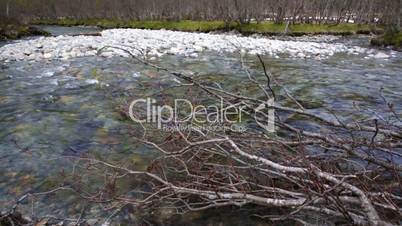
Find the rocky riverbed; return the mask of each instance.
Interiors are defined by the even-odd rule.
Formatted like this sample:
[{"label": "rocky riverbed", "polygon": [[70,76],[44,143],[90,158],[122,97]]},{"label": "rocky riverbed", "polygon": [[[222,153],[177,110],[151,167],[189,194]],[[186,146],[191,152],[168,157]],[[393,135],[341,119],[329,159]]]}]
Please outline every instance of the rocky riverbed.
[{"label": "rocky riverbed", "polygon": [[[393,52],[382,51],[353,45],[346,45],[342,43],[330,43],[314,40],[313,41],[281,40],[275,40],[264,37],[248,37],[232,34],[214,34],[194,33],[159,30],[117,29],[103,30],[100,36],[70,36],[62,35],[55,37],[40,37],[29,40],[21,40],[15,43],[9,44],[0,48],[0,60],[8,62],[11,61],[17,61],[66,60],[72,58],[87,56],[93,56],[99,54],[99,50],[106,46],[113,46],[128,49],[134,54],[139,55],[145,55],[151,60],[167,54],[184,56],[194,58],[198,57],[200,52],[209,51],[213,51],[221,53],[232,53],[238,51],[252,55],[259,54],[280,58],[282,56],[298,58],[313,58],[318,60],[327,58],[335,54],[342,53],[353,55],[360,55],[367,58],[389,58],[394,56]],[[126,57],[129,55],[121,50],[113,49],[108,49],[108,51],[102,51],[101,56],[105,57],[120,56]]]},{"label": "rocky riverbed", "polygon": [[[0,212],[9,210],[19,198],[28,193],[49,191],[76,177],[64,176],[75,170],[82,177],[91,181],[89,189],[97,189],[105,178],[87,174],[85,169],[76,168],[76,162],[70,160],[76,156],[89,156],[130,166],[137,170],[145,170],[159,153],[151,148],[139,144],[132,134],[132,122],[123,119],[118,108],[127,101],[148,96],[159,98],[162,88],[172,98],[188,98],[188,92],[178,92],[170,89],[179,85],[174,77],[163,71],[155,70],[141,63],[118,55],[128,56],[118,51],[106,52],[99,56],[93,56],[105,45],[119,46],[126,49],[134,47],[144,52],[153,63],[165,68],[192,73],[198,78],[240,92],[255,92],[244,83],[248,76],[240,65],[238,51],[246,52],[244,60],[253,75],[262,76],[259,60],[253,54],[260,53],[275,79],[286,87],[310,111],[324,117],[321,112],[332,109],[343,118],[357,120],[351,113],[359,109],[370,116],[386,118],[389,113],[381,94],[393,105],[396,112],[402,112],[402,53],[370,48],[368,36],[336,37],[332,36],[278,37],[269,38],[260,36],[244,37],[237,34],[203,34],[165,31],[127,30],[107,30],[100,32],[101,36],[72,36],[78,33],[100,31],[76,27],[53,27],[49,30],[58,31],[57,37],[32,37],[22,40],[0,43],[0,76],[0,178]],[[46,216],[50,214],[57,217],[80,216],[102,218],[111,216],[97,205],[89,205],[74,193],[62,193],[57,195],[39,197],[33,201],[36,216]],[[246,216],[231,210],[216,218],[208,218],[212,224],[228,219],[241,225],[257,225]],[[125,210],[115,217],[113,224],[124,223],[131,226],[136,219],[131,210]],[[120,191],[131,191],[136,185],[134,180],[125,180],[117,184]],[[25,216],[32,215],[32,202],[22,202],[18,210]],[[199,225],[209,225],[204,214],[199,216]],[[158,212],[157,216],[164,219],[166,215]],[[192,217],[190,223],[198,221]]]}]

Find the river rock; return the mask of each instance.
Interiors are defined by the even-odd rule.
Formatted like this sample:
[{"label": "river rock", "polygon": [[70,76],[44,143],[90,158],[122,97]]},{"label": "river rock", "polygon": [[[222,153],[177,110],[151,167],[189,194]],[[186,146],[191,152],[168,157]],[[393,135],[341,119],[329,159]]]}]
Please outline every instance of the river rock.
[{"label": "river rock", "polygon": [[30,56],[32,54],[31,50],[27,49],[26,50],[25,48],[24,53],[26,56]]},{"label": "river rock", "polygon": [[101,55],[103,57],[109,58],[114,56],[115,54],[112,52],[102,52]]},{"label": "river rock", "polygon": [[197,58],[198,56],[198,54],[196,53],[191,53],[189,56],[192,58]]},{"label": "river rock", "polygon": [[54,51],[54,50],[50,48],[47,48],[42,51],[45,53],[50,53]]},{"label": "river rock", "polygon": [[[28,40],[23,40],[0,47],[0,59],[5,61],[20,60],[65,59],[86,56],[95,56],[97,52],[106,46],[112,46],[126,49],[136,55],[146,54],[153,57],[160,57],[166,54],[179,55],[189,57],[198,57],[199,53],[207,49],[219,53],[235,53],[240,51],[242,54],[248,53],[252,55],[260,54],[274,57],[285,56],[290,56],[300,58],[310,58],[314,59],[314,56],[320,55],[320,59],[325,59],[337,53],[342,53],[359,55],[371,51],[370,54],[374,54],[374,57],[379,59],[390,58],[385,53],[356,46],[350,46],[340,43],[330,43],[317,39],[306,38],[302,41],[298,40],[277,40],[264,37],[245,37],[235,34],[216,34],[194,33],[160,30],[120,29],[112,29],[102,31],[100,36],[68,36],[44,37]],[[131,57],[124,51],[108,47],[107,51],[103,51],[101,56],[106,57],[120,56],[125,57]],[[31,57],[32,53],[40,53],[36,58]]]},{"label": "river rock", "polygon": [[199,46],[193,46],[194,50],[197,52],[202,52],[203,51],[203,47]]},{"label": "river rock", "polygon": [[375,55],[373,57],[377,59],[382,59],[389,58],[389,55],[388,55],[384,53],[380,52]]},{"label": "river rock", "polygon": [[50,53],[44,53],[43,56],[43,58],[47,59],[52,58],[52,54]]},{"label": "river rock", "polygon": [[306,58],[306,55],[303,53],[298,53],[297,56],[299,58]]},{"label": "river rock", "polygon": [[34,61],[38,58],[36,55],[32,54],[28,56],[27,60]]},{"label": "river rock", "polygon": [[91,85],[99,84],[99,81],[95,79],[88,79],[84,81],[86,82],[84,83]]}]

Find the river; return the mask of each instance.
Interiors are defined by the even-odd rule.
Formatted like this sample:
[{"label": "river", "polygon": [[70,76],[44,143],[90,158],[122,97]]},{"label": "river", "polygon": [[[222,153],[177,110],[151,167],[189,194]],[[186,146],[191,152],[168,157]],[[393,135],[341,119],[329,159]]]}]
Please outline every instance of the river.
[{"label": "river", "polygon": [[[57,60],[14,60],[1,62],[0,69],[0,208],[6,209],[19,197],[28,192],[45,191],[62,183],[64,174],[73,170],[73,162],[65,156],[94,156],[106,160],[119,161],[135,165],[139,169],[146,169],[148,163],[157,153],[131,139],[130,121],[124,120],[117,110],[118,106],[125,101],[149,94],[161,87],[169,87],[177,84],[177,80],[168,74],[156,71],[130,58],[117,56],[80,56]],[[372,56],[380,52],[390,57],[369,57],[370,53],[353,54],[346,52],[336,52],[320,59],[312,57],[296,57],[280,53],[274,55],[266,54],[263,57],[274,77],[283,84],[300,100],[307,103],[310,109],[319,113],[321,109],[332,108],[343,117],[348,118],[353,106],[359,106],[367,112],[377,111],[381,114],[386,108],[380,94],[382,89],[388,100],[394,104],[396,111],[402,111],[402,54],[388,50],[373,50]],[[191,72],[214,78],[218,81],[225,80],[237,85],[246,76],[240,65],[238,53],[210,50],[198,52],[196,56],[167,54],[152,59],[154,64],[177,70]],[[70,196],[60,194],[35,201],[34,208],[37,214],[79,214],[85,204]],[[341,44],[351,49],[356,47],[368,49],[369,36],[336,38],[326,36],[319,38],[307,37],[297,38],[297,42],[323,42],[333,45]],[[89,32],[99,32],[95,29],[54,27],[46,28],[55,35]],[[260,68],[255,55],[246,55],[246,61],[254,73],[259,73]],[[25,211],[30,212],[30,203],[24,203]],[[33,37],[17,43],[26,42],[40,38]],[[97,213],[98,209],[89,207],[89,212]],[[6,52],[0,52],[5,60],[9,56]],[[177,94],[179,98],[186,94]],[[7,51],[16,50],[10,47]]]}]

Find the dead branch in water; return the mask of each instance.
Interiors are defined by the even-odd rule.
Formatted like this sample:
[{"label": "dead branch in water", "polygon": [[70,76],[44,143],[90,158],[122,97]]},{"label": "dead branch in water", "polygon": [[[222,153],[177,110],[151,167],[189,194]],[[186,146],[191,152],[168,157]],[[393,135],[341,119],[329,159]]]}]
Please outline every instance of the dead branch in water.
[{"label": "dead branch in water", "polygon": [[[138,61],[160,71],[164,71],[183,81],[212,98],[223,100],[229,106],[241,106],[250,115],[256,114],[256,109],[275,109],[277,134],[268,134],[264,127],[244,132],[218,132],[205,130],[179,131],[164,134],[164,137],[175,137],[175,144],[152,142],[152,132],[140,140],[159,151],[162,156],[155,160],[147,172],[139,172],[103,162],[98,163],[122,172],[134,175],[142,175],[152,180],[152,194],[141,200],[126,198],[126,201],[145,206],[160,203],[175,209],[179,213],[226,206],[241,206],[253,204],[269,208],[280,207],[282,212],[280,216],[268,216],[272,220],[297,219],[303,221],[308,212],[342,219],[347,222],[359,225],[386,225],[397,224],[401,218],[401,189],[399,178],[402,168],[400,164],[402,135],[397,125],[391,125],[378,120],[363,123],[358,121],[344,122],[331,111],[327,112],[332,118],[320,116],[306,109],[283,87],[278,84],[268,72],[263,60],[259,57],[266,83],[257,79],[246,69],[247,78],[261,90],[261,99],[232,92],[199,79],[195,76],[160,67],[145,60],[129,50],[116,47],[121,51],[126,52]],[[283,118],[282,114],[292,114],[323,129],[319,131],[309,130],[296,125]],[[295,106],[282,106],[278,101],[273,105],[267,105],[267,99],[278,96],[274,89],[285,89],[285,98]],[[268,120],[267,115],[259,114],[254,120]],[[393,116],[398,115],[392,111]]]},{"label": "dead branch in water", "polygon": [[[190,89],[195,93],[202,93],[212,99],[223,100],[226,106],[240,106],[249,117],[253,126],[246,131],[214,131],[192,124],[195,129],[188,131],[158,131],[156,136],[155,130],[143,123],[137,128],[143,131],[135,138],[161,154],[152,162],[146,171],[140,171],[129,165],[121,165],[93,158],[79,158],[85,169],[97,171],[108,178],[105,188],[84,196],[91,202],[100,203],[107,209],[119,211],[123,206],[130,205],[140,208],[172,208],[177,214],[214,208],[255,206],[266,207],[266,216],[257,211],[254,216],[273,221],[293,220],[307,225],[310,212],[327,220],[345,224],[366,225],[397,225],[402,218],[401,205],[402,199],[400,179],[401,169],[402,134],[399,127],[379,120],[361,122],[357,121],[345,122],[331,111],[324,112],[334,117],[324,117],[306,109],[291,93],[273,79],[261,57],[259,57],[263,69],[262,80],[251,74],[242,62],[248,81],[256,86],[261,95],[249,96],[227,90],[220,86],[200,79],[196,76],[160,67],[147,61],[136,53],[121,47],[105,47],[102,51],[108,48],[115,48],[128,54],[136,60],[157,70],[166,72],[186,83],[185,89]],[[143,186],[128,193],[115,192],[115,180],[125,180],[129,178],[139,178]],[[276,133],[272,133],[258,123],[269,121],[268,115],[260,112],[275,109]],[[293,104],[283,106],[278,101],[271,105],[266,102],[273,97],[279,98],[279,89],[285,89],[283,98]],[[299,118],[314,125],[313,129],[305,128],[284,116],[292,114],[292,118]],[[390,107],[393,117],[399,115]],[[173,126],[181,126],[176,121]]]}]

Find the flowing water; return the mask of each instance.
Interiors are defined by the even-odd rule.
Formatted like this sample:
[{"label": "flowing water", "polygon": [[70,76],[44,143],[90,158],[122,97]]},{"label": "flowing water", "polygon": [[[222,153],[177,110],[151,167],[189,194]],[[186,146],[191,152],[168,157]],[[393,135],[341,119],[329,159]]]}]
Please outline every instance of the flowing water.
[{"label": "flowing water", "polygon": [[50,26],[43,25],[39,26],[34,26],[49,33],[54,36],[63,35],[72,35],[87,34],[91,34],[96,33],[101,31],[103,29],[97,28],[99,27],[87,26],[78,26],[68,27],[54,26]]},{"label": "flowing water", "polygon": [[[177,84],[176,79],[165,73],[156,71],[129,58],[115,57],[107,58],[92,56],[59,61],[45,61],[33,62],[23,61],[4,63],[0,64],[0,209],[7,209],[20,196],[29,192],[45,191],[57,186],[62,180],[63,171],[71,171],[73,167],[67,156],[96,156],[106,160],[120,160],[134,165],[139,169],[145,169],[148,163],[157,153],[137,143],[130,133],[130,122],[123,119],[116,109],[119,103],[144,95],[150,94],[161,87],[169,87]],[[385,111],[386,107],[380,95],[381,88],[389,101],[394,103],[396,111],[402,112],[402,53],[393,53],[394,57],[387,59],[364,59],[360,56],[340,54],[322,60],[263,57],[274,77],[288,88],[300,101],[309,102],[308,108],[318,112],[325,108],[332,108],[341,115],[347,117],[353,106],[359,105],[369,113],[373,111]],[[238,55],[209,52],[204,52],[196,58],[167,55],[155,60],[156,65],[182,71],[190,71],[221,80],[231,81],[237,87],[246,76],[240,64]],[[83,204],[68,196],[56,196],[37,201],[34,207],[35,213],[70,214],[80,214]],[[367,46],[368,37],[346,38],[337,41],[343,43],[356,44],[357,39],[362,46]],[[252,69],[259,69],[257,60],[250,56],[246,60]],[[53,27],[57,34],[70,33],[72,29]],[[29,212],[31,203],[24,203]],[[184,98],[185,94],[177,94],[179,98]]]}]

